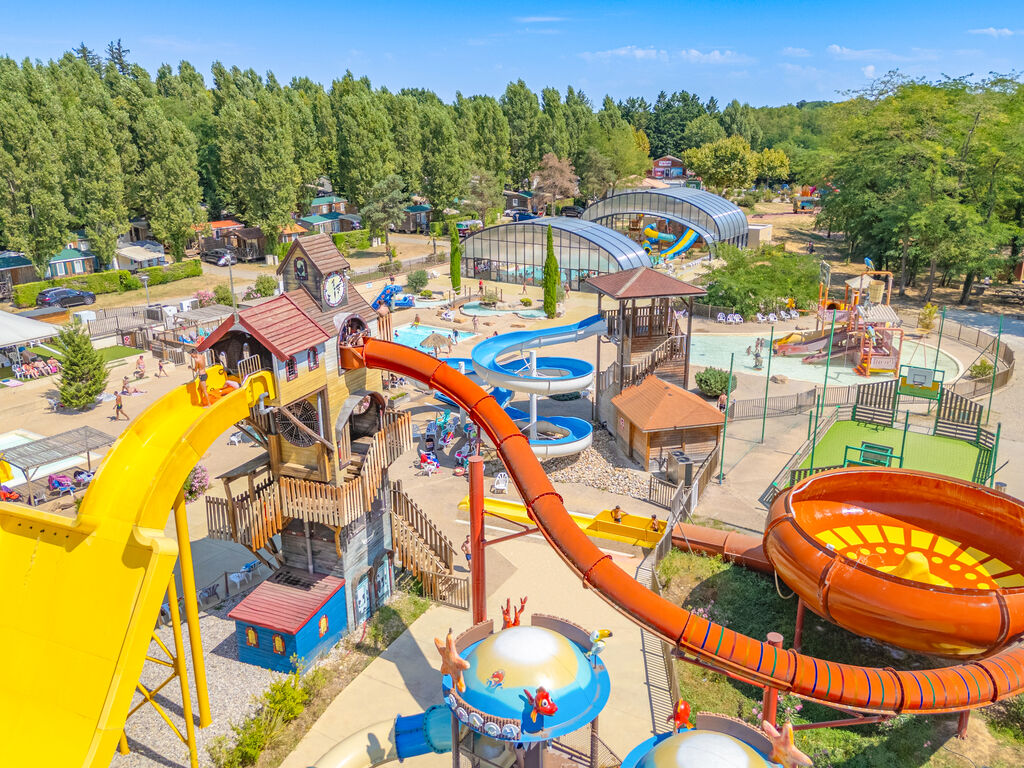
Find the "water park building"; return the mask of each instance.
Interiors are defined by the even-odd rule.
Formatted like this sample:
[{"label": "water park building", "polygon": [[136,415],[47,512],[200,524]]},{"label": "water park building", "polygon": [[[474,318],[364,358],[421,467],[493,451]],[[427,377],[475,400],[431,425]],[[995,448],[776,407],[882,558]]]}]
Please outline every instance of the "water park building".
[{"label": "water park building", "polygon": [[741,209],[724,198],[701,189],[675,186],[661,189],[626,190],[598,201],[584,211],[582,218],[620,231],[643,232],[645,225],[668,226],[669,231],[680,230],[673,233],[682,236],[687,229],[691,230],[710,248],[724,242],[746,248],[748,237],[748,221]]},{"label": "water park building", "polygon": [[623,234],[591,221],[566,217],[543,217],[489,227],[472,234],[464,241],[463,275],[474,280],[486,280],[533,285],[542,283],[546,249],[548,225],[552,228],[555,255],[558,259],[562,280],[573,290],[581,290],[586,278],[652,264],[650,258],[640,245]]}]

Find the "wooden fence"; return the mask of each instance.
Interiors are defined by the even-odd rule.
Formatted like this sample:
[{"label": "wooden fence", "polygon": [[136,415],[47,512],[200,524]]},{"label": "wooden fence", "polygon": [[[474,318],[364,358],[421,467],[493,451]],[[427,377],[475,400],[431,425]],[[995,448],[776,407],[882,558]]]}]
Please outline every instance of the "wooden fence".
[{"label": "wooden fence", "polygon": [[255,486],[256,496],[252,499],[247,491],[230,499],[213,496],[205,496],[209,537],[237,542],[254,552],[264,547],[271,538],[282,530],[284,521],[277,482],[268,479]]},{"label": "wooden fence", "polygon": [[433,551],[447,571],[452,571],[456,557],[456,550],[450,539],[446,536],[411,498],[405,494],[400,481],[396,481],[391,484],[389,498],[392,512],[402,518],[420,537],[426,546]]},{"label": "wooden fence", "polygon": [[424,597],[465,610],[469,610],[469,578],[457,576],[448,571],[439,557],[425,545],[424,541],[405,519],[393,511],[391,516],[392,524],[392,543],[395,560],[403,568],[421,581]]},{"label": "wooden fence", "polygon": [[283,513],[286,517],[319,523],[335,528],[345,526],[355,521],[368,510],[362,484],[356,480],[350,481],[341,486],[283,477],[279,480]]}]

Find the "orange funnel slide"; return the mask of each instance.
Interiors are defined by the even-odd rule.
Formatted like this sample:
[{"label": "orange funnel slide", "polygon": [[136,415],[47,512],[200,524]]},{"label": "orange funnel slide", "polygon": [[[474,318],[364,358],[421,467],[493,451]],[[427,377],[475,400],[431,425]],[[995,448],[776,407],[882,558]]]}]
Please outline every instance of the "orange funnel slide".
[{"label": "orange funnel slide", "polygon": [[816,613],[854,632],[917,651],[964,658],[984,657],[1018,640],[1024,632],[1024,557],[1019,544],[1024,533],[1024,505],[1005,495],[968,482],[931,474],[897,469],[846,469],[819,474],[796,485],[773,502],[764,538],[764,551],[780,576]]},{"label": "orange funnel slide", "polygon": [[947,668],[912,672],[862,667],[821,660],[774,647],[703,619],[652,593],[616,565],[574,523],[529,446],[528,440],[490,395],[449,365],[414,349],[399,344],[371,339],[361,348],[343,350],[342,362],[345,367],[366,366],[388,370],[423,382],[457,402],[489,436],[547,541],[581,580],[629,618],[689,654],[756,684],[768,685],[816,701],[861,712],[882,713],[909,711],[920,713],[952,712],[982,706],[1024,691],[1024,649],[1014,647],[988,659]]}]

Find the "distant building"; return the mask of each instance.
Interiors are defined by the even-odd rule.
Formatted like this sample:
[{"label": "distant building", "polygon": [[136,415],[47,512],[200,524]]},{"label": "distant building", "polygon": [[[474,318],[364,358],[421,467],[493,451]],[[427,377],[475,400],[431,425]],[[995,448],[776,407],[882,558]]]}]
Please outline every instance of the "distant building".
[{"label": "distant building", "polygon": [[428,231],[432,211],[432,207],[428,204],[410,205],[404,209],[405,213],[405,220],[396,228],[401,232],[424,232]]},{"label": "distant building", "polygon": [[361,217],[355,214],[348,214],[332,211],[327,213],[310,215],[299,219],[298,223],[310,231],[326,234],[349,231],[358,228],[361,224]]},{"label": "distant building", "polygon": [[51,257],[47,270],[46,277],[51,278],[58,278],[92,273],[98,270],[98,259],[91,251],[72,248],[66,248]]},{"label": "distant building", "polygon": [[298,221],[293,221],[283,228],[279,236],[279,242],[284,243],[288,243],[293,241],[298,237],[308,231],[306,227],[302,226]]},{"label": "distant building", "polygon": [[28,282],[33,282],[38,279],[37,272],[29,259],[22,253],[9,250],[0,250],[0,298],[7,299],[11,297],[12,286]]},{"label": "distant building", "polygon": [[313,199],[310,204],[310,214],[313,215],[319,214],[338,213],[342,214],[349,213],[347,200],[337,195],[327,195],[318,197]]},{"label": "distant building", "polygon": [[532,210],[534,203],[534,192],[526,191],[503,190],[503,195],[505,199],[505,206],[506,210],[516,208],[526,208]]},{"label": "distant building", "polygon": [[649,171],[649,175],[654,178],[680,178],[686,176],[686,170],[685,165],[682,160],[674,156],[667,155],[654,160],[651,170]]},{"label": "distant building", "polygon": [[193,225],[193,229],[198,235],[202,235],[206,228],[210,228],[212,237],[218,239],[224,239],[228,233],[245,228],[243,224],[234,220],[229,219],[213,221],[203,224]]},{"label": "distant building", "polygon": [[153,241],[139,241],[119,244],[113,259],[112,268],[128,270],[134,272],[141,268],[161,266],[167,263],[163,244]]}]

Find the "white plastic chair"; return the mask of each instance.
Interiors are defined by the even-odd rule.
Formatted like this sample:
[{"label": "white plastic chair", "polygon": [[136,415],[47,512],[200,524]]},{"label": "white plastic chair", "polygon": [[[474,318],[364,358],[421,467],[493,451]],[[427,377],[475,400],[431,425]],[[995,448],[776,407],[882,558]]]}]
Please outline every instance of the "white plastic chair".
[{"label": "white plastic chair", "polygon": [[759,323],[764,323],[768,320],[767,319],[764,315],[759,312],[756,315],[758,324]]},{"label": "white plastic chair", "polygon": [[727,321],[725,313],[719,312],[716,318],[716,322],[721,323],[726,323]]},{"label": "white plastic chair", "polygon": [[773,323],[778,322],[778,318],[775,313],[769,313],[768,318],[768,322],[769,322]]},{"label": "white plastic chair", "polygon": [[494,493],[506,493],[508,488],[509,478],[508,474],[505,472],[500,472],[495,475],[492,485],[491,491]]}]

